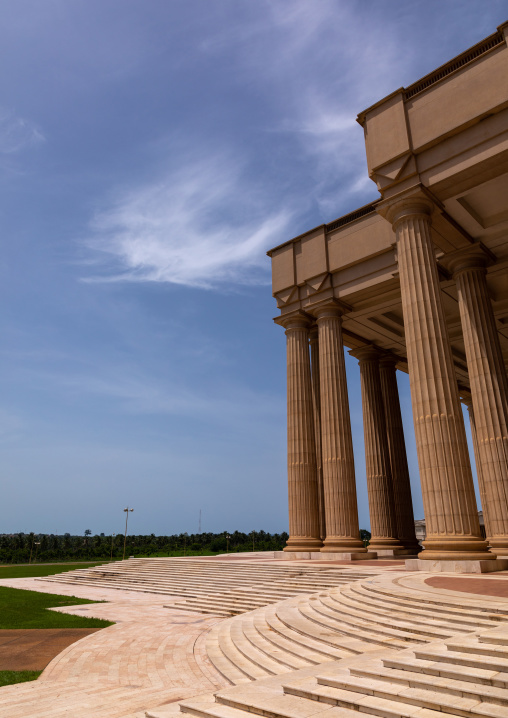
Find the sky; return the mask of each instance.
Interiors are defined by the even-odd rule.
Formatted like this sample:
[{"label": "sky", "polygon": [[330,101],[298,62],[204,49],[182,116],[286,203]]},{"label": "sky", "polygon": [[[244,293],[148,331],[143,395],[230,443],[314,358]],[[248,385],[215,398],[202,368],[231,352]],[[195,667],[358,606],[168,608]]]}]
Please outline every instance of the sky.
[{"label": "sky", "polygon": [[[360,111],[397,88],[408,85],[488,35],[508,18],[507,0],[63,0],[0,0],[0,234],[0,474],[2,478],[0,532],[78,533],[123,532],[124,508],[130,506],[129,533],[197,533],[201,509],[203,531],[287,531],[285,336],[271,319],[279,312],[271,295],[268,249],[377,198],[377,189],[367,177],[363,133],[355,118]],[[358,489],[360,526],[369,528],[358,365],[346,354]],[[398,376],[417,519],[423,517],[407,375]]]}]

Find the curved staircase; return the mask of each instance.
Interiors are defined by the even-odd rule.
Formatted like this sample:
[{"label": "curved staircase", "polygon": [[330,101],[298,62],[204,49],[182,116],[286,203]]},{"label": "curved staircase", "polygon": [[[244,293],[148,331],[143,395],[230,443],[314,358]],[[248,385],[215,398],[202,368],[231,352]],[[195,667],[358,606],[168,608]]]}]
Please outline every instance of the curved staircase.
[{"label": "curved staircase", "polygon": [[333,708],[328,718],[354,718],[358,713],[385,718],[436,718],[443,715],[466,718],[506,718],[508,714],[508,601],[438,592],[421,584],[403,586],[408,574],[386,574],[304,596],[298,596],[222,621],[211,628],[206,640],[207,657],[232,687],[146,713],[149,718],[175,718],[179,711],[203,718],[245,718],[248,712],[274,718],[302,718]]}]

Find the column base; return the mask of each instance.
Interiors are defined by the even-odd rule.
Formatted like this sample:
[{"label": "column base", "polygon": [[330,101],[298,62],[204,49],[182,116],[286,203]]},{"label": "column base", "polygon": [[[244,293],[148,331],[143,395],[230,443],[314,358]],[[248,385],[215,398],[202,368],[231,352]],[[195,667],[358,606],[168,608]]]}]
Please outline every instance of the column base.
[{"label": "column base", "polygon": [[329,561],[338,560],[349,560],[353,561],[362,560],[375,560],[378,555],[374,552],[335,552],[325,552],[325,553],[318,551],[307,552],[301,551],[286,551],[285,549],[282,551],[274,551],[274,558],[278,560],[308,560],[308,559]]},{"label": "column base", "polygon": [[420,546],[416,549],[399,548],[387,549],[380,549],[376,548],[375,551],[378,557],[378,558],[397,557],[408,557],[412,556],[417,557],[421,550]]},{"label": "column base", "polygon": [[431,573],[467,573],[472,574],[487,573],[506,570],[508,569],[508,559],[482,560],[431,560],[409,559],[405,561],[405,570],[410,571],[423,571]]},{"label": "column base", "polygon": [[286,545],[283,549],[284,552],[291,552],[289,553],[298,552],[298,553],[303,552],[318,551],[321,549],[322,543],[320,539],[314,538],[303,538],[299,539],[297,538],[293,539],[289,538]]},{"label": "column base", "polygon": [[311,553],[311,558],[325,561],[338,560],[375,560],[378,555],[374,552],[369,552],[366,549],[362,552],[353,551],[349,552],[331,552],[333,551]]},{"label": "column base", "polygon": [[320,551],[323,553],[363,553],[367,552],[367,548],[364,545],[361,539],[333,537],[334,536],[328,536],[324,541]]}]

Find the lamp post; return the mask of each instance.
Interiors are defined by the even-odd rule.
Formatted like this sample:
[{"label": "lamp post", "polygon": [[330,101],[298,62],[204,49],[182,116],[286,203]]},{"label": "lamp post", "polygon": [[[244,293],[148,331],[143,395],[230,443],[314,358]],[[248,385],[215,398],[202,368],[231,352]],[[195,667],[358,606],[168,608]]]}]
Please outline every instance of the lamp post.
[{"label": "lamp post", "polygon": [[123,560],[125,559],[126,543],[127,530],[128,518],[129,511],[133,512],[134,509],[128,507],[124,509],[124,512],[126,512],[126,523],[124,541],[123,556]]},{"label": "lamp post", "polygon": [[112,561],[113,548],[113,544],[114,538],[116,534],[114,533],[112,533],[111,546],[111,553],[110,560]]},{"label": "lamp post", "polygon": [[29,564],[31,564],[32,558],[32,554],[35,538],[35,534],[32,535],[32,540],[30,553]]},{"label": "lamp post", "polygon": [[227,553],[229,553],[229,541],[231,537],[229,534],[226,534],[227,546]]},{"label": "lamp post", "polygon": [[34,563],[36,563],[38,548],[39,547],[41,542],[34,542],[35,547],[36,545],[36,550],[35,554]]},{"label": "lamp post", "polygon": [[253,531],[251,532],[252,540],[252,547],[253,553],[255,550],[254,546],[255,538],[255,532]]}]

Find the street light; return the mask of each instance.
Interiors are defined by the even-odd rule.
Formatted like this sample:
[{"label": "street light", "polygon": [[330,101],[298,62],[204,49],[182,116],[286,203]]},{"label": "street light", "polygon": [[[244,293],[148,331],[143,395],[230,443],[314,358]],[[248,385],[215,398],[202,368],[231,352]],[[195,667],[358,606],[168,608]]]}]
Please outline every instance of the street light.
[{"label": "street light", "polygon": [[128,507],[122,511],[126,512],[126,523],[124,541],[123,556],[123,560],[125,559],[126,543],[127,530],[128,518],[129,511],[133,513],[134,508],[129,509]]},{"label": "street light", "polygon": [[226,534],[227,546],[227,553],[229,553],[229,541],[231,537],[229,534]]},{"label": "street light", "polygon": [[38,548],[40,546],[41,542],[34,542],[34,544],[36,547],[36,551],[34,561],[34,563],[36,563]]},{"label": "street light", "polygon": [[32,554],[35,538],[35,534],[32,534],[32,541],[30,553],[29,564],[31,564],[32,558]]},{"label": "street light", "polygon": [[116,534],[114,533],[112,534],[111,547],[111,555],[110,559],[112,562],[113,546],[113,541]]}]

